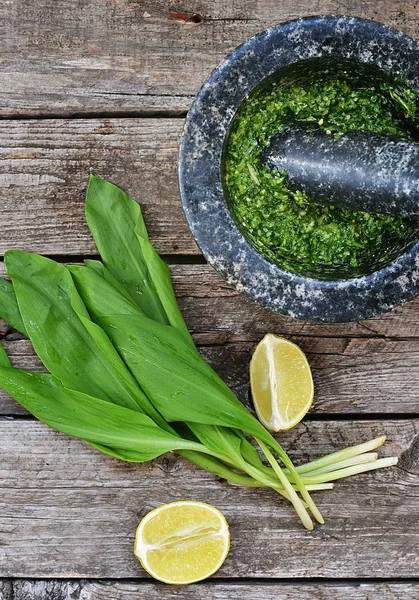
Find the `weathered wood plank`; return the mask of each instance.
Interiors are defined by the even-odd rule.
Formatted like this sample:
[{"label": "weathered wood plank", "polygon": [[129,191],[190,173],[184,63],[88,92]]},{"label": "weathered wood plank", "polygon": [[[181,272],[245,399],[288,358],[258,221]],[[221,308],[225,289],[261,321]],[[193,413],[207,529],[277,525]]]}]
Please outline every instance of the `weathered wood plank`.
[{"label": "weathered wood plank", "polygon": [[310,533],[303,530],[289,506],[268,490],[248,490],[223,484],[172,454],[143,465],[125,464],[100,454],[81,442],[53,432],[41,424],[29,421],[0,421],[0,448],[2,459],[0,466],[0,577],[112,578],[143,577],[144,573],[132,554],[133,535],[139,520],[148,511],[159,504],[183,498],[192,498],[209,502],[224,511],[231,527],[232,543],[230,555],[217,577],[274,577],[291,579],[297,577],[384,577],[413,578],[419,575],[418,549],[419,545],[418,516],[419,495],[418,460],[419,420],[402,421],[306,423],[281,436],[281,441],[296,461],[371,438],[386,430],[389,441],[382,451],[383,455],[395,454],[401,457],[399,466],[337,483],[334,490],[316,494],[316,500],[326,519],[325,525]]},{"label": "weathered wood plank", "polygon": [[204,597],[214,600],[240,600],[244,599],[261,600],[416,600],[419,595],[419,585],[391,583],[373,584],[357,583],[353,584],[291,584],[287,583],[267,584],[250,584],[244,583],[216,584],[209,582],[178,588],[156,583],[123,583],[111,581],[91,582],[83,581],[79,582],[69,581],[29,581],[15,580],[13,584],[13,595],[0,596],[0,600],[70,600],[130,600],[134,597],[138,600],[200,600]]},{"label": "weathered wood plank", "polygon": [[13,600],[13,585],[11,581],[3,580],[4,581],[0,581],[0,600]]},{"label": "weathered wood plank", "polygon": [[177,298],[190,328],[200,343],[206,344],[232,343],[238,341],[257,341],[269,331],[283,335],[342,337],[352,337],[413,338],[419,337],[419,297],[393,311],[369,320],[360,322],[327,324],[318,324],[277,315],[252,302],[226,284],[210,265],[173,265],[172,270],[172,278]]},{"label": "weathered wood plank", "polygon": [[[186,110],[199,87],[219,61],[236,46],[256,33],[281,21],[314,14],[347,14],[375,19],[397,27],[413,36],[418,36],[417,4],[407,0],[365,2],[361,0],[320,0],[314,4],[308,0],[272,2],[268,0],[249,0],[244,3],[226,3],[221,0],[201,1],[192,0],[188,4],[155,2],[147,0],[98,0],[82,3],[71,0],[15,0],[0,3],[0,20],[2,31],[0,48],[2,59],[0,71],[0,115],[81,114],[96,112],[128,112],[165,110],[178,111]],[[191,20],[176,16],[177,12],[195,15]]]},{"label": "weathered wood plank", "polygon": [[95,248],[84,219],[84,194],[91,171],[121,186],[142,205],[150,234],[159,252],[169,254],[176,253],[197,254],[198,250],[188,229],[180,203],[177,182],[177,158],[182,119],[132,119],[94,120],[78,121],[44,120],[38,121],[0,121],[0,188],[3,198],[0,209],[0,256],[6,249],[20,247],[47,254],[91,254]]},{"label": "weathered wood plank", "polygon": [[[246,342],[251,343],[259,341],[268,331],[286,336],[351,338],[382,339],[382,348],[394,347],[394,340],[413,339],[419,338],[419,297],[391,312],[366,321],[329,324],[317,324],[312,322],[299,320],[275,314],[252,302],[227,285],[225,281],[208,265],[176,264],[170,266],[175,293],[184,317],[198,344],[205,346]],[[0,320],[0,338],[9,337],[12,331],[4,322]],[[4,263],[0,261],[0,276],[4,276]]]},{"label": "weathered wood plank", "polygon": [[[418,396],[419,382],[419,340],[387,340],[379,338],[341,338],[290,336],[292,340],[299,344],[307,354],[313,373],[316,392],[314,404],[311,410],[312,414],[355,413],[406,413],[419,414]],[[204,357],[249,408],[252,408],[249,386],[248,365],[255,346],[254,342],[236,342],[225,345],[199,346],[201,353]],[[16,368],[39,370],[43,367],[35,354],[29,341],[25,340],[3,341],[6,350]],[[19,406],[4,392],[0,389],[0,414],[25,414],[24,409]]]}]

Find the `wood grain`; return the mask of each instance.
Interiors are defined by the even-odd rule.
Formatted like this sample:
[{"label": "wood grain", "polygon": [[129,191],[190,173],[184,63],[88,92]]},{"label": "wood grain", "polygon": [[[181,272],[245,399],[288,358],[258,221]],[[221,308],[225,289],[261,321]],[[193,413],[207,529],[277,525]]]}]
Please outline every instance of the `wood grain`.
[{"label": "wood grain", "polygon": [[[244,342],[253,344],[259,341],[269,331],[283,336],[307,338],[305,349],[310,352],[309,338],[315,337],[363,339],[362,347],[351,347],[350,341],[339,343],[348,344],[347,348],[341,347],[339,351],[353,354],[366,353],[371,349],[379,347],[384,354],[388,350],[403,346],[402,341],[419,339],[419,297],[391,312],[366,321],[330,324],[318,324],[282,316],[263,308],[249,300],[227,285],[210,265],[170,264],[171,272],[174,288],[181,310],[197,344],[203,346],[214,346]],[[0,338],[12,339],[16,336],[8,326],[0,318]],[[0,276],[4,276],[4,263],[0,262]],[[381,345],[377,345],[377,340],[381,340]]]},{"label": "wood grain", "polygon": [[91,255],[96,249],[84,219],[85,194],[90,172],[107,179],[120,186],[141,204],[151,240],[160,254],[200,255],[186,222],[180,201],[177,176],[177,159],[183,119],[117,119],[47,120],[16,121],[0,120],[0,190],[3,199],[0,205],[0,258],[8,248],[21,248],[49,255]]},{"label": "wood grain", "polygon": [[[130,113],[186,110],[202,83],[221,59],[236,46],[263,29],[282,21],[314,14],[344,14],[370,18],[392,25],[413,36],[418,36],[417,3],[410,0],[377,0],[371,2],[348,0],[284,0],[277,2],[266,0],[248,0],[241,2],[190,0],[186,5],[176,0],[168,3],[161,0],[95,0],[75,3],[71,0],[14,0],[0,3],[1,42],[0,47],[2,62],[0,69],[0,115],[66,115],[99,113]],[[177,14],[187,12],[192,18],[188,19]]]},{"label": "wood grain", "polygon": [[264,584],[233,583],[227,584],[215,584],[215,582],[207,582],[179,588],[157,583],[124,583],[112,581],[83,581],[79,582],[54,580],[42,581],[29,581],[17,580],[3,583],[5,591],[1,596],[2,582],[0,586],[0,600],[131,600],[135,597],[138,600],[200,600],[204,597],[213,600],[240,600],[244,599],[261,600],[416,600],[419,594],[419,585],[413,584],[381,583],[373,584],[360,583],[356,584],[314,584],[302,583],[297,585],[288,583]]},{"label": "wood grain", "polygon": [[[311,415],[344,414],[380,413],[385,414],[404,413],[419,414],[419,340],[390,340],[376,339],[291,336],[292,340],[299,344],[307,354],[313,373],[316,393],[314,404],[311,410]],[[203,356],[248,407],[252,409],[249,387],[248,365],[256,343],[234,342],[226,345],[198,346]],[[29,341],[25,340],[3,341],[14,367],[31,370],[41,370],[42,366],[35,354]],[[12,415],[25,414],[25,410],[16,403],[4,392],[0,389],[0,414]]]},{"label": "wood grain", "polygon": [[101,119],[81,120],[0,121],[0,188],[3,198],[0,208],[0,256],[7,249],[21,247],[46,254],[72,255],[91,254],[96,251],[84,218],[84,200],[90,172],[103,177],[122,187],[141,203],[152,240],[159,252],[165,254],[197,254],[198,250],[188,229],[180,203],[177,182],[177,158],[182,119]]},{"label": "wood grain", "polygon": [[91,449],[84,443],[54,432],[34,421],[0,421],[0,450],[2,458],[0,466],[0,577],[110,578],[143,577],[144,573],[132,554],[133,535],[138,522],[147,511],[162,503],[185,498],[207,501],[223,511],[231,527],[232,543],[230,555],[217,576],[229,578],[248,577],[282,578],[309,577],[417,577],[419,573],[418,549],[419,545],[418,516],[419,495],[418,460],[419,420],[311,423],[303,424],[281,436],[281,442],[296,462],[371,438],[385,431],[389,439],[381,454],[401,456],[400,466],[336,483],[335,490],[315,494],[316,500],[327,522],[310,534],[302,528],[290,507],[268,490],[248,490],[217,482],[213,476],[170,454],[150,463],[138,465],[119,462]]}]

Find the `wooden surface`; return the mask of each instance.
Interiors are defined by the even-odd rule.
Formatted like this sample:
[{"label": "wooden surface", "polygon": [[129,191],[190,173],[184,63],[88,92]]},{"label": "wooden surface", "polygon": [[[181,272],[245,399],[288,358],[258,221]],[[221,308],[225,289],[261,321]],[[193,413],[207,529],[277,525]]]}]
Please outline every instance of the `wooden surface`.
[{"label": "wooden surface", "polygon": [[[323,337],[286,334],[288,338],[297,343],[306,352],[313,371],[316,393],[315,403],[311,415],[343,414],[347,416],[377,413],[418,415],[419,363],[419,339],[404,340],[375,338],[359,338]],[[202,334],[198,331],[194,336],[202,355],[246,404],[250,408],[248,367],[255,344],[263,334],[253,331],[246,331],[247,336],[254,335],[254,340],[228,342],[229,331],[212,329],[213,325],[208,323],[209,327]],[[42,367],[28,340],[7,340],[3,343],[15,367],[35,370]],[[20,407],[5,393],[0,389],[0,415],[24,414],[24,409]],[[205,328],[208,321],[208,315],[214,308],[208,303],[206,312],[202,309],[200,325]],[[284,335],[282,327],[268,324],[264,330]],[[245,317],[239,311],[234,323]],[[188,318],[189,314],[186,307],[183,312]],[[20,337],[10,333],[9,338]],[[249,313],[253,307],[249,302]]]},{"label": "wooden surface", "polygon": [[375,19],[396,27],[413,36],[418,35],[417,2],[410,0],[282,0],[238,0],[227,2],[223,0],[193,0],[183,3],[178,0],[90,0],[86,2],[71,0],[8,0],[0,3],[0,21],[2,25],[2,85],[0,89],[0,114],[4,116],[27,115],[34,116],[54,114],[64,116],[119,113],[123,111],[127,114],[186,111],[198,89],[216,65],[236,46],[258,32],[281,21],[316,14],[347,14]]},{"label": "wooden surface", "polygon": [[[315,494],[327,523],[310,534],[302,529],[289,507],[269,491],[239,489],[220,482],[172,454],[143,466],[120,463],[34,421],[11,399],[0,391],[0,579],[0,600],[62,600],[191,599],[368,600],[412,600],[419,597],[419,299],[369,322],[320,325],[273,315],[237,294],[203,261],[184,220],[177,185],[177,152],[184,116],[199,87],[219,61],[240,42],[276,22],[311,14],[347,14],[376,19],[419,38],[419,4],[410,0],[247,0],[230,2],[194,0],[188,2],[152,0],[5,0],[0,5],[0,257],[7,248],[21,247],[66,260],[78,261],[96,252],[83,219],[84,193],[90,171],[121,186],[141,203],[153,243],[169,262],[180,306],[202,354],[249,407],[248,362],[255,345],[268,330],[289,337],[306,351],[315,376],[316,398],[310,417],[280,440],[297,462],[385,433],[389,439],[381,454],[400,456],[398,467],[336,483],[334,490]],[[184,498],[203,499],[224,510],[232,530],[232,550],[224,566],[209,582],[179,589],[151,582],[131,554],[133,534],[141,516],[158,504]],[[0,339],[17,367],[40,369],[29,342],[0,321]]]},{"label": "wooden surface", "polygon": [[268,585],[264,584],[228,583],[207,583],[181,588],[168,587],[162,584],[134,583],[123,583],[112,581],[89,582],[59,581],[27,581],[17,580],[0,583],[0,600],[45,600],[49,598],[56,600],[119,600],[159,600],[163,597],[167,600],[201,600],[206,597],[215,600],[241,600],[246,597],[255,600],[417,600],[419,593],[419,585],[414,583],[401,584],[391,583],[369,584],[365,583],[301,584],[297,585],[285,582]]},{"label": "wooden surface", "polygon": [[269,490],[249,490],[221,483],[173,454],[143,465],[125,464],[100,454],[83,443],[50,431],[44,425],[31,421],[0,421],[1,470],[3,483],[0,500],[3,537],[3,575],[22,577],[94,577],[129,578],[144,575],[132,553],[136,524],[149,510],[163,503],[187,498],[208,502],[221,510],[227,518],[231,532],[231,550],[228,558],[217,576],[234,579],[239,577],[266,578],[310,577],[381,578],[392,572],[399,578],[419,577],[417,514],[419,502],[419,467],[415,458],[419,447],[419,420],[308,422],[281,436],[281,442],[296,462],[387,433],[388,441],[380,454],[400,456],[399,468],[337,482],[333,491],[315,493],[316,501],[327,523],[310,534],[302,527],[291,506]]}]

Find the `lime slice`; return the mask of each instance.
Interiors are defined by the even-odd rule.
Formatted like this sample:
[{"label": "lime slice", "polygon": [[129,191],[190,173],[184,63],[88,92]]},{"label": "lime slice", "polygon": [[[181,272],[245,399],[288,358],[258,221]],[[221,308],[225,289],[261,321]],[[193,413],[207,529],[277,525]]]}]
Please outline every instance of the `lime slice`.
[{"label": "lime slice", "polygon": [[212,575],[221,567],[227,556],[230,544],[230,536],[227,522],[222,513],[212,506],[201,502],[191,501],[181,501],[163,505],[148,513],[142,520],[137,529],[134,548],[134,553],[143,567],[152,577],[169,584],[188,584],[202,580]]},{"label": "lime slice", "polygon": [[268,333],[255,349],[250,365],[250,375],[251,389],[255,408],[259,419],[266,428],[275,432],[288,430],[300,421],[312,405],[314,389],[311,371],[306,356],[298,346],[283,338]]}]

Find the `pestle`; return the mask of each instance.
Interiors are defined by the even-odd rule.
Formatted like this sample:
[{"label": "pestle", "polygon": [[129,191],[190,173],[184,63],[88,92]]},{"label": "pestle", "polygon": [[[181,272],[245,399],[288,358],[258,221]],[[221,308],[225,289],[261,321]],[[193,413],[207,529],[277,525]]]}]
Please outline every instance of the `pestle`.
[{"label": "pestle", "polygon": [[262,161],[270,168],[287,171],[289,185],[293,189],[300,190],[312,200],[322,204],[332,204],[346,208],[413,218],[419,217],[419,143],[402,138],[385,136],[363,131],[352,131],[339,136],[329,134],[317,127],[304,128],[297,125],[273,136],[269,145],[262,154]]}]

